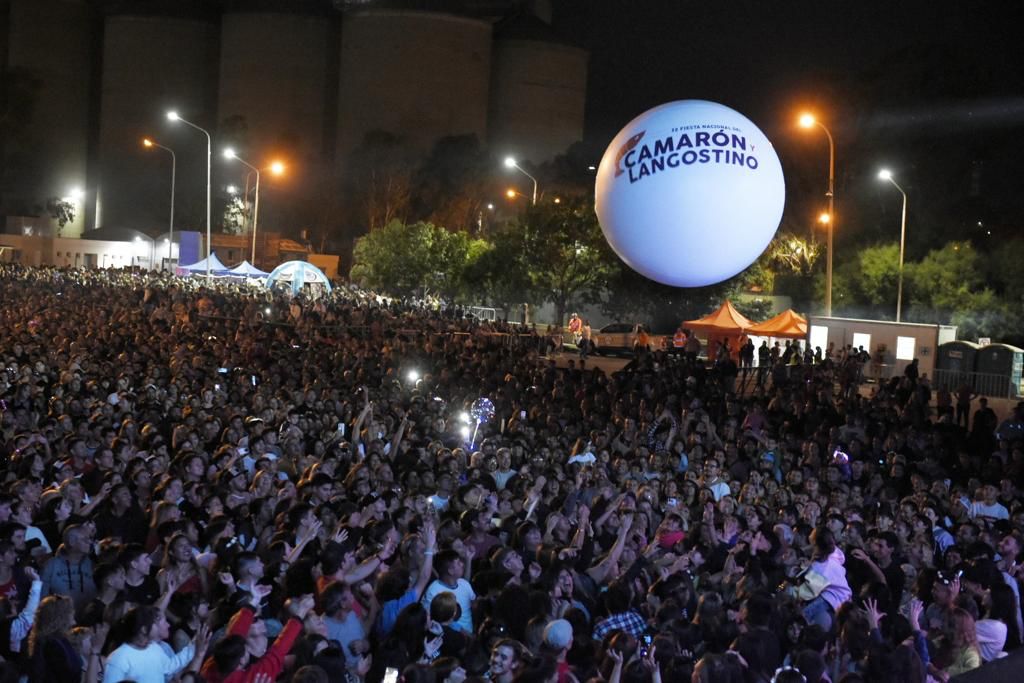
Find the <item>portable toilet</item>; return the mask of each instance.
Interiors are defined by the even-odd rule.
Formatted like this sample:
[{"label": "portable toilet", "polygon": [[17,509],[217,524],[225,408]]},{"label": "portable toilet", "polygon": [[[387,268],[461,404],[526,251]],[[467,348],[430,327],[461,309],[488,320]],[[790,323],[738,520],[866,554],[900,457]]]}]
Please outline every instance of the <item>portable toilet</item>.
[{"label": "portable toilet", "polygon": [[942,370],[954,373],[969,373],[975,371],[976,353],[984,347],[969,341],[958,340],[941,344],[937,350],[936,369]]},{"label": "portable toilet", "polygon": [[995,386],[999,388],[1006,387],[1005,393],[1001,391],[991,391],[995,395],[1003,395],[1007,397],[1015,397],[1020,395],[1021,380],[1024,367],[1024,349],[1010,345],[997,343],[988,345],[977,351],[975,363],[975,371],[981,375],[990,377],[996,382]]}]

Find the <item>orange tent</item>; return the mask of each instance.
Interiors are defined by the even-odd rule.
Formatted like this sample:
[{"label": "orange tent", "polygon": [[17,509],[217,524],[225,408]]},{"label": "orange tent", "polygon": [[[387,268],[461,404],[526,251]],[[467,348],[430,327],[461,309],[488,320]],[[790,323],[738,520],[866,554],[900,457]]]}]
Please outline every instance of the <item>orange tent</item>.
[{"label": "orange tent", "polygon": [[808,329],[807,320],[800,316],[791,309],[789,309],[770,319],[747,328],[748,334],[759,336],[796,339],[803,339],[807,337]]},{"label": "orange tent", "polygon": [[712,335],[735,335],[741,333],[754,324],[737,311],[730,301],[726,300],[716,311],[700,319],[684,322],[682,326],[695,330],[705,331]]},{"label": "orange tent", "polygon": [[728,299],[716,311],[700,319],[684,322],[682,327],[697,331],[701,331],[707,333],[708,341],[707,352],[709,358],[714,359],[717,355],[719,346],[727,340],[733,357],[738,357],[739,348],[744,341],[744,331],[755,324],[736,310]]}]

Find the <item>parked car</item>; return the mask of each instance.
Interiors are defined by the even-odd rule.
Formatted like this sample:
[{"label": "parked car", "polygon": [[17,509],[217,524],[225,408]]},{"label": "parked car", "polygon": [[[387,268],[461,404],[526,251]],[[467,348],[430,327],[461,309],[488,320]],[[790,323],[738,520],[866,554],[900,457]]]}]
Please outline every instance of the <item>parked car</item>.
[{"label": "parked car", "polygon": [[[592,338],[594,347],[592,352],[603,355],[629,355],[634,354],[638,336],[637,323],[611,323],[594,332]],[[656,350],[662,348],[664,340],[662,335],[652,335],[647,331],[649,350]]]}]

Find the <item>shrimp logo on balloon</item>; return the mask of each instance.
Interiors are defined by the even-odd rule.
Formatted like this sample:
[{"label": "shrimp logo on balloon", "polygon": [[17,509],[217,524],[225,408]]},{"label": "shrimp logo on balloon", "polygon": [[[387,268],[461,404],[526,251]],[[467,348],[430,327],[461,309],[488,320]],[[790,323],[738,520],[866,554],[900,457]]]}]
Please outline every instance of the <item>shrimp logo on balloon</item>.
[{"label": "shrimp logo on balloon", "polygon": [[682,100],[655,107],[629,122],[610,143],[598,168],[595,189],[596,212],[608,244],[627,265],[648,278],[664,284],[681,287],[697,287],[717,283],[734,276],[752,264],[771,242],[783,214],[785,186],[781,165],[771,142],[753,122],[725,105],[699,100]]},{"label": "shrimp logo on balloon", "polygon": [[621,146],[616,156],[615,165],[615,176],[618,177],[622,175],[626,171],[622,168],[621,163],[624,157],[637,146],[645,134],[645,130],[634,135]]}]

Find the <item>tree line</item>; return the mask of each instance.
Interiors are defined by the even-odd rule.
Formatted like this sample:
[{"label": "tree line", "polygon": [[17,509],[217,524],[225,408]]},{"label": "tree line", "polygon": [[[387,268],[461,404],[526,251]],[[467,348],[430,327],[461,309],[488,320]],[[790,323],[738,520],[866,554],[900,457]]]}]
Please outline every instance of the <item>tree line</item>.
[{"label": "tree line", "polygon": [[[682,321],[704,315],[729,296],[747,316],[760,320],[768,315],[767,296],[789,296],[796,310],[806,315],[819,312],[824,298],[824,247],[819,241],[783,227],[759,259],[739,275],[710,287],[683,289],[654,283],[626,266],[609,248],[594,213],[592,196],[585,194],[532,205],[485,233],[451,229],[429,221],[406,222],[395,219],[355,240],[351,276],[354,281],[398,297],[440,297],[455,303],[496,307],[511,311],[524,304],[553,304],[556,317],[563,321],[572,306],[598,305],[607,316],[626,321],[645,321],[665,332]],[[966,241],[952,241],[931,250],[921,260],[904,262],[904,321],[958,325],[961,339],[984,337],[1019,342],[1024,298],[1024,237],[1003,244],[998,250],[988,254]],[[837,250],[834,262],[833,315],[894,320],[899,272],[898,244],[880,243]]]}]

